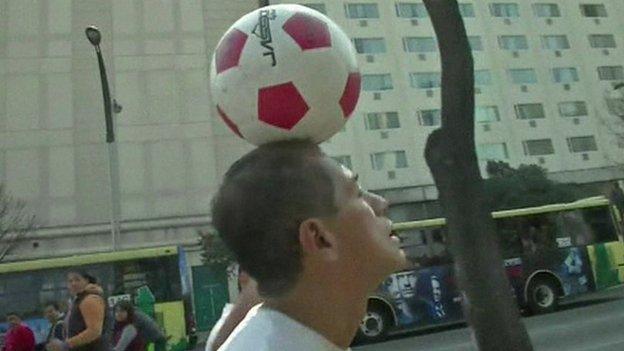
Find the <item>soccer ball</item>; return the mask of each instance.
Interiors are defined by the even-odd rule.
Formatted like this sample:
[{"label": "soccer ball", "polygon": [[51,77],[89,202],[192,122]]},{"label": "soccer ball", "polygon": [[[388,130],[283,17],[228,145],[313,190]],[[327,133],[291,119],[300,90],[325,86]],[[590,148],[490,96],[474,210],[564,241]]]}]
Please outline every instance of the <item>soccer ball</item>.
[{"label": "soccer ball", "polygon": [[210,67],[210,85],[213,104],[218,115],[234,133],[253,144],[258,145],[274,141],[290,139],[306,139],[319,143],[328,139],[341,129],[352,114],[359,98],[361,81],[355,51],[347,35],[331,20],[319,12],[300,5],[284,4],[264,7],[247,14],[234,23],[225,33],[216,47]]}]

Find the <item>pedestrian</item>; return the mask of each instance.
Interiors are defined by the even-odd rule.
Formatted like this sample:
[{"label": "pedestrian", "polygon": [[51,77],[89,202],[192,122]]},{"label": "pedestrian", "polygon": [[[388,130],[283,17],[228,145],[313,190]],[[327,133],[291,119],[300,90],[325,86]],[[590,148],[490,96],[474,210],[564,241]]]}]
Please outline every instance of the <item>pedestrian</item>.
[{"label": "pedestrian", "polygon": [[66,320],[66,325],[67,339],[63,341],[58,339],[54,339],[49,342],[47,346],[47,351],[110,351],[110,336],[107,332],[106,324],[107,320],[107,305],[102,295],[85,290],[89,284],[97,284],[97,279],[84,271],[77,270],[71,271],[67,274],[67,284],[71,297],[71,303]]},{"label": "pedestrian", "polygon": [[113,351],[143,351],[145,344],[138,332],[134,323],[135,319],[135,309],[130,301],[120,301],[114,306],[115,322],[113,336]]},{"label": "pedestrian", "polygon": [[54,339],[63,340],[66,338],[65,331],[65,326],[64,322],[65,314],[60,310],[59,305],[55,302],[49,302],[44,305],[43,313],[44,317],[48,320],[51,326],[49,330],[45,340],[41,343],[37,345],[37,350],[45,350],[45,345]]},{"label": "pedestrian", "polygon": [[5,335],[4,344],[2,351],[35,351],[35,339],[33,331],[28,326],[22,322],[22,318],[18,313],[10,312],[6,316],[9,328]]},{"label": "pedestrian", "polygon": [[381,197],[362,190],[355,174],[326,155],[313,142],[292,140],[265,144],[245,155],[233,164],[227,172],[213,202],[212,217],[215,228],[226,244],[234,253],[243,269],[257,281],[259,294],[265,302],[252,308],[220,348],[224,351],[255,350],[338,351],[348,349],[366,311],[368,297],[389,274],[406,266],[407,262],[397,237],[391,234],[391,221],[387,218],[388,202]]},{"label": "pedestrian", "polygon": [[621,217],[624,213],[624,192],[619,185],[620,184],[616,181],[615,180],[612,184],[611,190],[609,196],[611,201],[613,205],[615,205]]}]

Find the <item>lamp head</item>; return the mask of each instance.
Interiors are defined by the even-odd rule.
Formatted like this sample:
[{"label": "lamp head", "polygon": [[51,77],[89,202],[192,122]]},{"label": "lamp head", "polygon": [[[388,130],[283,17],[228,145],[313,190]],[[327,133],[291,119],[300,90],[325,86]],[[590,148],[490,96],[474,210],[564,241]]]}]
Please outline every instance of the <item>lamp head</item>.
[{"label": "lamp head", "polygon": [[88,39],[92,45],[97,46],[98,46],[101,40],[101,36],[100,32],[98,28],[94,26],[90,26],[85,29],[85,33]]}]

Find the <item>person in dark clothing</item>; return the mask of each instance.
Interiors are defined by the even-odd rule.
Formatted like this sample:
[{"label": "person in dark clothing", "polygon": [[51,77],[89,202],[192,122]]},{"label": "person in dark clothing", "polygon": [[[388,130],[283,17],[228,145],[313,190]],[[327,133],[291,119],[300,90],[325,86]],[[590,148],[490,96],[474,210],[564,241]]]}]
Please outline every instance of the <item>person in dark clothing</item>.
[{"label": "person in dark clothing", "polygon": [[616,181],[611,184],[613,185],[612,186],[611,191],[609,195],[611,201],[617,208],[621,216],[624,212],[624,192],[620,187],[617,181]]},{"label": "person in dark clothing", "polygon": [[113,337],[113,351],[143,351],[145,344],[143,339],[138,333],[135,323],[135,309],[131,302],[127,301],[121,301],[114,307],[115,315],[115,321]]},{"label": "person in dark clothing", "polygon": [[45,318],[49,321],[51,326],[46,338],[43,342],[37,345],[36,350],[41,351],[46,349],[46,344],[55,339],[61,340],[65,340],[65,328],[64,321],[65,315],[61,312],[57,303],[55,302],[50,302],[44,305],[43,313]]},{"label": "person in dark clothing", "polygon": [[104,298],[100,295],[84,290],[88,284],[97,284],[96,279],[87,273],[79,271],[70,271],[67,276],[68,289],[72,297],[72,300],[66,320],[67,339],[63,341],[56,339],[51,340],[47,345],[47,351],[110,351],[110,335],[106,333],[107,307]]}]

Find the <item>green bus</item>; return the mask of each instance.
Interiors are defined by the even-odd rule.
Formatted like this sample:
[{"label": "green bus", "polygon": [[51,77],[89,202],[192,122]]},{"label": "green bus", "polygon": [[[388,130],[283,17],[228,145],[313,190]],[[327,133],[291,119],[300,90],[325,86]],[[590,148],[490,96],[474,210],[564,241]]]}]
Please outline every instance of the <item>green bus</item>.
[{"label": "green bus", "polygon": [[[624,283],[624,249],[621,212],[604,197],[598,196],[573,202],[502,211],[492,213],[503,258],[505,268],[519,306],[533,313],[543,313],[556,310],[561,299],[610,288]],[[368,310],[358,332],[358,339],[365,341],[378,340],[391,331],[424,328],[462,321],[461,295],[456,283],[452,257],[447,247],[446,222],[444,218],[438,218],[395,224],[394,228],[401,239],[403,248],[410,263],[409,269],[394,273],[386,279],[369,299]]]},{"label": "green bus", "polygon": [[[66,307],[69,297],[66,285],[66,273],[73,268],[83,270],[96,277],[104,290],[110,307],[119,299],[137,299],[153,307],[152,313],[169,338],[170,346],[185,344],[189,333],[194,326],[191,302],[191,282],[185,252],[180,246],[161,247],[80,255],[66,257],[14,262],[0,264],[0,311],[20,313],[28,325],[35,331],[37,342],[43,342],[50,324],[42,317],[42,305],[48,302],[57,302],[62,308]],[[6,331],[6,324],[0,324],[0,334]]]}]

